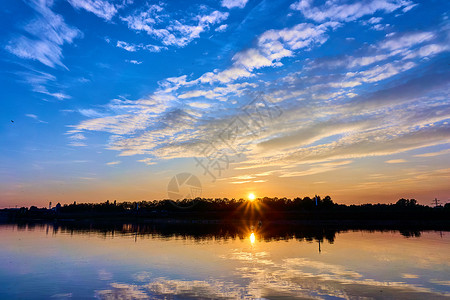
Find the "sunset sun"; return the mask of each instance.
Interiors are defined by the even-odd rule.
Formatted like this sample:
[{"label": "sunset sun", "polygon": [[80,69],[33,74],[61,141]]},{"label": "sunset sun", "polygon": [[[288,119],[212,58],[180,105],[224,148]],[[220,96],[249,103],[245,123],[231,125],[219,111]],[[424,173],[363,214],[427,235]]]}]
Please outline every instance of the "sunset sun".
[{"label": "sunset sun", "polygon": [[252,193],[251,192],[248,196],[248,200],[253,202],[256,198],[254,194]]}]

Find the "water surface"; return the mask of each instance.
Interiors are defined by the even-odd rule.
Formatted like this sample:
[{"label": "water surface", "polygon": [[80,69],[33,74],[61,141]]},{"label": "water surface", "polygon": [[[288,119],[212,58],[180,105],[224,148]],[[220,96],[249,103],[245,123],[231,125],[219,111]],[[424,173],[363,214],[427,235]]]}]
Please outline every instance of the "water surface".
[{"label": "water surface", "polygon": [[284,226],[265,224],[226,226],[208,224],[186,225],[143,225],[121,224],[102,226],[87,224],[77,225],[29,224],[21,225],[0,225],[0,299],[38,299],[61,298],[82,299],[89,298],[112,299],[220,299],[224,298],[253,299],[257,298],[276,299],[302,299],[317,298],[328,299],[366,297],[372,298],[437,299],[450,297],[450,232],[394,230],[373,231]]}]

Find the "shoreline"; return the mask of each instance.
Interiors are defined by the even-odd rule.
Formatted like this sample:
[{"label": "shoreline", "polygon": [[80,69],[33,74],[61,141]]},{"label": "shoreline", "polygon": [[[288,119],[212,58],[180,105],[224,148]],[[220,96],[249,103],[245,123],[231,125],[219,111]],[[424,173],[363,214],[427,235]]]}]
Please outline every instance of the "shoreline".
[{"label": "shoreline", "polygon": [[237,219],[198,219],[176,218],[87,218],[78,219],[58,218],[49,219],[39,218],[21,218],[13,220],[0,220],[0,225],[13,224],[66,224],[64,225],[77,224],[116,225],[125,224],[148,225],[201,225],[227,225],[238,226],[244,224],[251,226],[256,226],[260,224],[268,225],[278,227],[318,226],[323,227],[357,229],[404,229],[439,230],[450,231],[450,220],[398,220],[393,219],[389,220],[383,219],[376,220],[340,219],[332,219],[326,220],[322,219],[310,220],[265,220],[263,221],[256,219],[241,218]]}]

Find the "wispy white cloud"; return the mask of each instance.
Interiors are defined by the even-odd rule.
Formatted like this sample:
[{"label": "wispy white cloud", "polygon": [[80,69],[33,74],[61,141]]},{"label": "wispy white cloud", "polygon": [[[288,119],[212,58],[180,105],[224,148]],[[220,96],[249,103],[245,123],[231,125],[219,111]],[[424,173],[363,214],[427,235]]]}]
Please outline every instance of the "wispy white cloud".
[{"label": "wispy white cloud", "polygon": [[204,109],[210,108],[213,105],[209,103],[199,102],[192,102],[188,104],[190,105],[190,106],[195,108]]},{"label": "wispy white cloud", "polygon": [[72,141],[74,142],[70,142],[69,145],[69,146],[78,147],[86,147],[88,146],[84,143],[82,142]]},{"label": "wispy white cloud", "polygon": [[132,60],[126,60],[126,62],[128,62],[132,64],[138,65],[142,64],[142,61]]},{"label": "wispy white cloud", "polygon": [[341,21],[348,22],[353,21],[367,15],[371,15],[377,11],[381,11],[386,13],[390,13],[398,9],[409,7],[414,3],[408,0],[372,0],[356,2],[346,1],[328,1],[324,4],[320,6],[313,6],[314,0],[300,0],[290,6],[291,9],[300,11],[306,18],[313,20],[317,22],[322,22],[328,20]]},{"label": "wispy white cloud", "polygon": [[69,138],[73,140],[84,140],[87,138],[84,135],[79,133],[80,134],[75,134],[70,136]]},{"label": "wispy white cloud", "polygon": [[248,1],[249,0],[222,0],[221,3],[222,6],[228,8],[228,9],[237,8],[244,8],[246,5]]},{"label": "wispy white cloud", "polygon": [[152,52],[159,52],[168,48],[164,46],[160,46],[149,44],[143,45],[145,44],[136,44],[128,43],[124,41],[118,41],[116,45],[116,47],[121,48],[127,51],[131,52],[135,52],[139,50],[146,50]]},{"label": "wispy white cloud", "polygon": [[117,165],[121,163],[121,161],[114,161],[106,163],[106,165]]},{"label": "wispy white cloud", "polygon": [[40,120],[38,116],[34,114],[25,114],[25,116],[26,116],[33,119],[39,123],[48,123],[48,122]]},{"label": "wispy white cloud", "polygon": [[425,58],[423,57],[429,58],[443,52],[449,51],[450,49],[449,45],[443,44],[429,44],[414,50],[408,51],[404,57],[406,59],[413,59],[418,57],[421,58]]},{"label": "wispy white cloud", "polygon": [[59,90],[62,89],[61,88],[57,81],[57,79],[55,76],[45,72],[39,71],[32,69],[28,71],[14,73],[19,76],[23,81],[31,86],[33,91],[42,94],[50,96],[59,100],[69,99],[72,97]]},{"label": "wispy white cloud", "polygon": [[228,26],[227,24],[223,24],[221,25],[214,30],[217,32],[222,32],[227,31],[225,30],[229,27]]},{"label": "wispy white cloud", "polygon": [[93,118],[97,117],[101,117],[105,115],[93,109],[78,109],[78,112],[82,115],[86,117]]},{"label": "wispy white cloud", "polygon": [[67,0],[74,8],[79,9],[83,9],[94,14],[99,17],[109,21],[112,19],[117,12],[120,6],[116,4],[111,3],[106,0]]},{"label": "wispy white cloud", "polygon": [[330,28],[335,28],[339,24],[331,22],[323,24],[317,26],[305,23],[298,24],[292,27],[279,30],[268,30],[258,37],[258,43],[255,47],[240,51],[233,56],[232,60],[233,64],[228,69],[221,71],[207,72],[189,84],[199,83],[207,83],[211,84],[217,82],[226,83],[243,78],[249,78],[255,76],[252,71],[265,67],[277,67],[282,66],[281,59],[288,57],[293,56],[295,51],[303,48],[307,49],[315,45],[320,45],[326,42],[327,38],[326,31]]},{"label": "wispy white cloud", "polygon": [[408,70],[416,66],[415,62],[395,62],[393,63],[387,63],[383,65],[378,65],[370,69],[358,72],[350,72],[345,75],[349,78],[352,78],[352,81],[361,82],[369,82],[367,83],[377,82],[391,77]]},{"label": "wispy white cloud", "polygon": [[4,49],[21,58],[36,60],[43,64],[53,68],[56,66],[66,67],[62,62],[63,55],[62,52],[62,46],[66,43],[71,44],[75,38],[82,36],[82,33],[77,29],[66,24],[63,17],[53,12],[51,9],[52,1],[38,1],[36,0],[29,3],[32,8],[37,12],[36,17],[22,28],[28,34],[24,35],[20,34],[10,40]]},{"label": "wispy white cloud", "polygon": [[379,44],[380,49],[386,49],[392,51],[397,51],[402,49],[409,48],[412,46],[416,45],[432,40],[436,35],[432,32],[416,32],[412,33],[409,33],[398,36],[397,35],[393,35],[388,39]]},{"label": "wispy white cloud", "polygon": [[122,41],[118,41],[116,46],[130,52],[135,52],[139,48],[137,45],[129,44],[126,42]]},{"label": "wispy white cloud", "polygon": [[227,12],[213,11],[209,14],[199,15],[195,16],[190,22],[183,22],[179,20],[171,18],[169,14],[163,14],[164,6],[156,5],[152,5],[147,9],[128,16],[120,18],[127,23],[129,28],[138,31],[144,31],[157,40],[161,41],[164,46],[172,46],[183,47],[191,43],[194,39],[199,38],[201,33],[209,30],[210,26],[213,25],[218,24],[227,19],[229,15]]}]

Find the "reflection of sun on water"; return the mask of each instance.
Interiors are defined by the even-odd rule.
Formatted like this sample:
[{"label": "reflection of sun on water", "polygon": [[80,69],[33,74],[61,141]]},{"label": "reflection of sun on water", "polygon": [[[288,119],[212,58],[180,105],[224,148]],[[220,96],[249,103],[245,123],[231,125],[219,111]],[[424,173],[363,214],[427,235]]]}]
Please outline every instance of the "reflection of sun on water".
[{"label": "reflection of sun on water", "polygon": [[255,242],[255,234],[252,232],[250,236],[250,240],[251,244],[254,244]]},{"label": "reflection of sun on water", "polygon": [[248,200],[250,201],[254,201],[256,197],[255,196],[253,193],[250,193],[248,196]]}]

